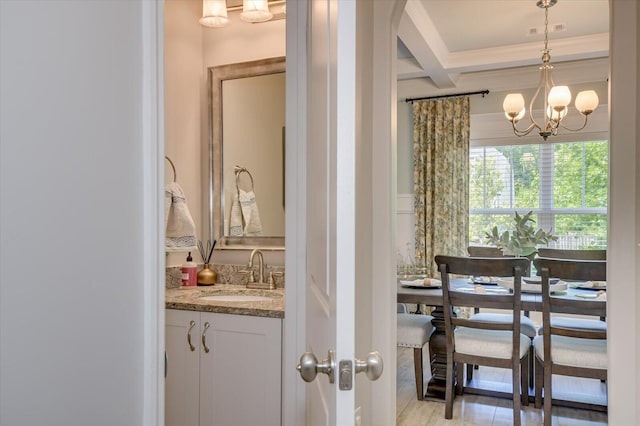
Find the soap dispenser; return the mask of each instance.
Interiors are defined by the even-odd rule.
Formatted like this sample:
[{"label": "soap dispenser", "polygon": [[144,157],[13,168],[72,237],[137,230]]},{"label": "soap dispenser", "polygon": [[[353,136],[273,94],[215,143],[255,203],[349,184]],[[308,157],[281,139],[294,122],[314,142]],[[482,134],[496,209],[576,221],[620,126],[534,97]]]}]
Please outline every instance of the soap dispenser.
[{"label": "soap dispenser", "polygon": [[190,252],[189,251],[186,261],[183,265],[181,269],[182,275],[182,286],[186,287],[197,286],[197,264],[193,260]]}]

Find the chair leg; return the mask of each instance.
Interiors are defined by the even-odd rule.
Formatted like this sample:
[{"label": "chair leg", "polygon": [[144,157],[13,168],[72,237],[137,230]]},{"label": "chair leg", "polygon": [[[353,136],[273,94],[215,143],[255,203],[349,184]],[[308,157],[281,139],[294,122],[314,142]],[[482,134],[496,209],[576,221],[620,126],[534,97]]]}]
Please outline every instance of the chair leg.
[{"label": "chair leg", "polygon": [[[464,379],[464,364],[460,362],[458,362],[456,366],[456,395],[462,395],[463,393]],[[467,364],[467,368],[471,365]]]},{"label": "chair leg", "polygon": [[543,365],[541,361],[535,356],[535,400],[534,404],[535,408],[540,409],[542,405],[542,399],[543,377]]},{"label": "chair leg", "polygon": [[[544,426],[551,426],[552,397],[552,387],[551,380],[552,380],[551,367],[550,366],[547,368],[543,368],[544,382],[544,405],[543,412],[544,422]],[[550,362],[549,360],[545,360],[545,364]]]},{"label": "chair leg", "polygon": [[520,388],[521,402],[523,406],[528,406],[529,404],[528,392],[529,370],[530,361],[529,360],[530,355],[528,354],[520,361]]},{"label": "chair leg", "polygon": [[448,355],[446,371],[445,396],[445,419],[452,419],[453,402],[454,394],[453,390],[455,380],[452,356]]},{"label": "chair leg", "polygon": [[416,385],[417,399],[421,401],[424,399],[423,386],[423,347],[419,348],[414,348],[414,369],[415,381]]},{"label": "chair leg", "polygon": [[471,381],[473,378],[473,371],[475,366],[472,364],[466,364],[466,379],[467,383]]},{"label": "chair leg", "polygon": [[534,363],[535,357],[533,345],[531,345],[529,351],[529,386],[530,388],[534,388],[535,384],[534,370]]},{"label": "chair leg", "polygon": [[521,379],[520,366],[520,361],[515,361],[512,365],[512,377],[513,395],[512,399],[513,403],[513,422],[514,426],[521,426],[521,393],[516,391],[520,388]]}]

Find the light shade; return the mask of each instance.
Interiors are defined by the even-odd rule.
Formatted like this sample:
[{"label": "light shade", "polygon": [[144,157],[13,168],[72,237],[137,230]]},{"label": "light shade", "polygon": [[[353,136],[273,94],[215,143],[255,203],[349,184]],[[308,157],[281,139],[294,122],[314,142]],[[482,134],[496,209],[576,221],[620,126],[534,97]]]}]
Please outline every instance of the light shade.
[{"label": "light shade", "polygon": [[515,94],[508,94],[505,98],[503,102],[503,108],[508,118],[514,118],[520,115],[524,108],[524,99],[523,94],[517,93]]},{"label": "light shade", "polygon": [[270,20],[273,16],[269,9],[268,5],[267,0],[243,0],[243,11],[240,15],[241,19],[248,22],[264,22]]},{"label": "light shade", "polygon": [[587,115],[593,112],[598,106],[599,100],[597,93],[593,90],[587,90],[579,92],[576,98],[575,102],[575,106],[583,115]]},{"label": "light shade", "polygon": [[550,104],[547,108],[546,113],[547,117],[548,117],[552,120],[556,121],[560,121],[567,115],[568,111],[568,107],[564,107],[564,108],[560,110],[552,109],[551,105]]},{"label": "light shade", "polygon": [[549,93],[548,98],[548,102],[551,107],[556,111],[562,111],[571,101],[571,92],[567,86],[554,86]]},{"label": "light shade", "polygon": [[512,120],[515,122],[517,122],[524,117],[525,113],[525,108],[523,107],[519,113],[513,117],[508,114],[510,113],[505,112],[505,115],[508,120]]},{"label": "light shade", "polygon": [[212,27],[224,27],[228,22],[226,0],[203,0],[203,16],[199,21],[203,26]]}]

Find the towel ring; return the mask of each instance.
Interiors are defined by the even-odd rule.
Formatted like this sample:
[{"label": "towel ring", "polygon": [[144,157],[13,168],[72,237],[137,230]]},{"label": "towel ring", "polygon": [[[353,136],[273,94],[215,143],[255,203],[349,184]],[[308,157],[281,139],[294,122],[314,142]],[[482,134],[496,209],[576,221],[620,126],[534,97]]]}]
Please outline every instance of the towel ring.
[{"label": "towel ring", "polygon": [[173,171],[174,179],[173,177],[173,182],[176,182],[177,178],[177,175],[175,166],[171,159],[167,156],[165,154],[165,159],[169,162]]},{"label": "towel ring", "polygon": [[244,172],[248,174],[251,182],[251,187],[250,191],[254,191],[254,182],[253,178],[251,174],[246,168],[236,165],[234,169],[234,172],[236,176],[236,188],[239,193],[239,186],[240,180],[239,182],[240,174]]}]

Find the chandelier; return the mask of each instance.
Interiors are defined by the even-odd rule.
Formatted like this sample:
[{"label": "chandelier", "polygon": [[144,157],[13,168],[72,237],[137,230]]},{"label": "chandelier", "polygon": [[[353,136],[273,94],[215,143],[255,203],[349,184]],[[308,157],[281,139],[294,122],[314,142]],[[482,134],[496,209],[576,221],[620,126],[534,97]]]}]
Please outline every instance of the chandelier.
[{"label": "chandelier", "polygon": [[[551,74],[552,66],[550,62],[550,57],[548,45],[548,9],[556,4],[558,0],[538,0],[536,5],[545,10],[544,41],[544,48],[542,52],[541,78],[536,90],[529,104],[528,116],[530,123],[526,129],[522,130],[517,128],[517,124],[525,115],[525,103],[523,95],[519,93],[507,94],[502,105],[506,116],[511,123],[516,136],[524,136],[537,129],[545,142],[549,136],[556,136],[560,127],[570,131],[580,131],[586,126],[588,117],[598,106],[599,98],[594,90],[588,90],[579,92],[575,100],[575,107],[584,117],[584,122],[581,127],[574,129],[569,128],[561,123],[568,112],[568,106],[571,101],[571,92],[567,86],[555,86]],[[544,104],[541,123],[535,120],[533,114],[533,106],[536,99],[541,92],[544,94]]]}]

